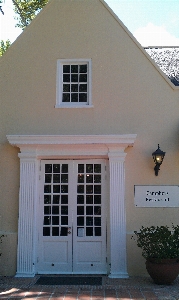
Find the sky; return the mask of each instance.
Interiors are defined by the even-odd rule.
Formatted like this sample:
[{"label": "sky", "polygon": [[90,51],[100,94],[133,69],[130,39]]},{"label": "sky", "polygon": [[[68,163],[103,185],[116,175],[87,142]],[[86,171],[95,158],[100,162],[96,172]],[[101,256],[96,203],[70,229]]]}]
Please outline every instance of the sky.
[{"label": "sky", "polygon": [[[106,2],[111,8],[114,12],[134,36],[139,42],[143,46],[179,46],[179,0],[106,0]],[[8,39],[12,42],[16,39],[21,32],[20,28],[15,27],[16,22],[14,19],[14,14],[12,6],[12,0],[3,0],[4,2],[2,6],[5,15],[0,14],[0,39],[6,40]]]}]

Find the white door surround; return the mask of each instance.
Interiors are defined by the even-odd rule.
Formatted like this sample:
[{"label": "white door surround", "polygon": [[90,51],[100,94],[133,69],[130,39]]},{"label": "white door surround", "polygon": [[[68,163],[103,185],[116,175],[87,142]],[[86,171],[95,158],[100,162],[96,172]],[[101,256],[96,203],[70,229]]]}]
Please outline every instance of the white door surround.
[{"label": "white door surround", "polygon": [[126,135],[78,135],[74,136],[56,135],[8,135],[7,138],[10,144],[20,148],[19,159],[20,157],[20,184],[19,207],[18,239],[17,260],[17,270],[16,277],[33,277],[36,273],[37,241],[36,230],[36,221],[38,217],[36,214],[39,198],[38,186],[39,184],[39,168],[41,159],[82,159],[109,158],[110,192],[110,220],[108,223],[110,234],[110,272],[109,277],[114,278],[127,278],[126,253],[126,218],[124,196],[125,187],[124,164],[126,153],[124,152],[127,147],[133,146],[136,136],[135,134],[128,134]]}]

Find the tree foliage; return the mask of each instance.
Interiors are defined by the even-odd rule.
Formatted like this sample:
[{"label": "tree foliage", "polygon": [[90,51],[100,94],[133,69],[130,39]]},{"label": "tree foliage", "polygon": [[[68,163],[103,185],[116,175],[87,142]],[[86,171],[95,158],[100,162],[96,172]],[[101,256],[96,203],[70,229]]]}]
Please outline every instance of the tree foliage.
[{"label": "tree foliage", "polygon": [[10,40],[5,41],[1,40],[0,43],[0,55],[1,57],[10,46],[11,44]]},{"label": "tree foliage", "polygon": [[[22,29],[22,30],[30,24],[31,22],[44,6],[47,4],[48,0],[12,0],[13,5],[15,14],[15,18],[17,22],[16,26]],[[9,40],[5,41],[1,40],[0,43],[0,56],[2,56],[6,50],[10,47],[11,43]],[[1,12],[4,16],[5,13],[3,9],[3,0],[0,0],[0,14]]]},{"label": "tree foliage", "polygon": [[35,17],[46,4],[47,4],[48,0],[12,0],[13,6],[14,6],[15,18],[17,21],[17,22],[16,26],[22,29],[23,29],[28,26]]}]

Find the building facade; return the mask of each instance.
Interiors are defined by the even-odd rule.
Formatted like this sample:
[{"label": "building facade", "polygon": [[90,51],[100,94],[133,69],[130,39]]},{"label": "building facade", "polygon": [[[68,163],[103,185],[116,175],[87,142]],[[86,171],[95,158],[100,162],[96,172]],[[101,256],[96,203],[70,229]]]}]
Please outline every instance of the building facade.
[{"label": "building facade", "polygon": [[[12,275],[27,277],[37,274],[107,274],[112,278],[126,278],[130,275],[146,275],[145,264],[135,243],[131,238],[133,232],[143,226],[177,223],[179,210],[176,193],[171,195],[168,203],[158,205],[158,199],[146,205],[145,188],[147,193],[155,193],[178,186],[179,153],[178,132],[179,88],[173,84],[154,62],[103,0],[52,0],[46,6],[1,58],[1,108],[0,161],[1,209],[0,228],[2,235],[0,271],[2,275]],[[155,176],[152,152],[156,150],[158,143],[166,154],[158,176]],[[144,192],[144,198],[138,194],[136,186]]]}]

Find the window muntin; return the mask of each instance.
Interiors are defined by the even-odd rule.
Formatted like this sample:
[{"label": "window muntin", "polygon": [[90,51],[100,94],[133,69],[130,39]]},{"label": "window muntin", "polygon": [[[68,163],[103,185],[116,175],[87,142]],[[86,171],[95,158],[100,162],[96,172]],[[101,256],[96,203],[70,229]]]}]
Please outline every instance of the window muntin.
[{"label": "window muntin", "polygon": [[58,60],[57,93],[57,102],[56,107],[82,107],[91,105],[91,60],[75,61],[77,60]]}]

